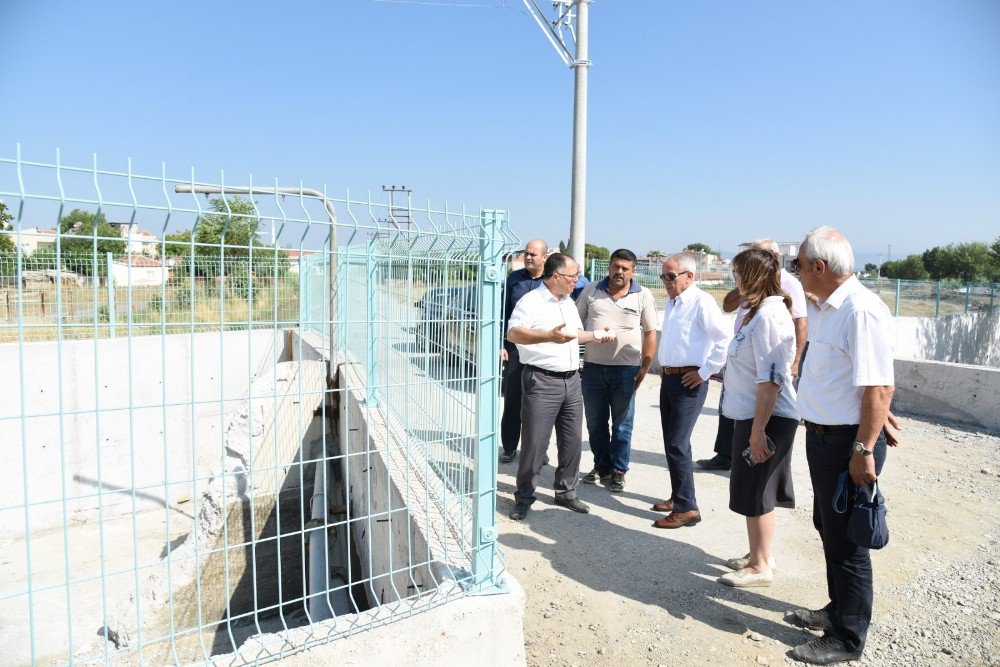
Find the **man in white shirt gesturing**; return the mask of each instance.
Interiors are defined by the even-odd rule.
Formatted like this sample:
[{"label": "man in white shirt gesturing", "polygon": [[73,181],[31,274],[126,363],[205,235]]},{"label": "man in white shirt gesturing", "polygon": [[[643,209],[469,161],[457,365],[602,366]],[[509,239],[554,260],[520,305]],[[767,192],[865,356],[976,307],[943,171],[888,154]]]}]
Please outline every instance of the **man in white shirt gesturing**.
[{"label": "man in white shirt gesturing", "polygon": [[694,285],[695,260],[692,256],[682,253],[669,256],[663,264],[661,278],[668,294],[658,351],[658,359],[661,369],[660,411],[665,450],[671,482],[671,497],[653,506],[653,511],[668,512],[667,516],[654,522],[654,527],[670,529],[694,525],[701,520],[695,494],[690,437],[707,395],[707,379],[724,365],[731,330],[714,298]]},{"label": "man in white shirt gesturing", "polygon": [[581,513],[589,513],[589,506],[578,499],[576,491],[581,455],[583,407],[579,369],[579,345],[596,340],[594,334],[584,330],[575,304],[570,296],[577,282],[578,264],[570,257],[561,253],[552,253],[545,262],[541,286],[522,297],[517,303],[509,320],[507,340],[516,345],[522,367],[521,438],[522,453],[517,474],[516,506],[509,516],[516,521],[524,519],[534,501],[546,450],[554,427],[556,433],[558,460],[554,482],[556,504]]}]

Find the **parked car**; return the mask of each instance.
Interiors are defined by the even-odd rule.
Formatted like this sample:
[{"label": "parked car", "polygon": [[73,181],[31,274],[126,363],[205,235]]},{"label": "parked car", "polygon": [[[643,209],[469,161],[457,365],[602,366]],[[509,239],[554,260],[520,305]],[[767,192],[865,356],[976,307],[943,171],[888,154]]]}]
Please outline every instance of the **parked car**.
[{"label": "parked car", "polygon": [[420,311],[416,326],[417,343],[421,346],[428,345],[431,352],[441,352],[446,323],[453,315],[460,302],[467,287],[438,287],[428,289],[422,298],[413,305]]}]

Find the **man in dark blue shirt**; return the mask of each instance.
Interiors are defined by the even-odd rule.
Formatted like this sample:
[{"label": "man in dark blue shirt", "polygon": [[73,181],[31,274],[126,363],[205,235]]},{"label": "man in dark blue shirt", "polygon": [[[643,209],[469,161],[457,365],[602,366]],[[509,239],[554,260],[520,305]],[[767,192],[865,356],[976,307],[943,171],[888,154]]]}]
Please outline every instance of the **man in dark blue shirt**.
[{"label": "man in dark blue shirt", "polygon": [[[501,423],[501,442],[503,450],[500,455],[500,463],[509,463],[516,458],[521,428],[521,375],[523,367],[520,363],[516,346],[506,340],[506,334],[504,340],[503,360],[507,362],[503,379],[504,407]],[[527,243],[524,250],[524,268],[513,271],[507,278],[504,293],[504,333],[507,331],[509,319],[518,301],[527,293],[539,287],[542,283],[542,275],[548,252],[547,244],[543,240],[535,239]]]}]

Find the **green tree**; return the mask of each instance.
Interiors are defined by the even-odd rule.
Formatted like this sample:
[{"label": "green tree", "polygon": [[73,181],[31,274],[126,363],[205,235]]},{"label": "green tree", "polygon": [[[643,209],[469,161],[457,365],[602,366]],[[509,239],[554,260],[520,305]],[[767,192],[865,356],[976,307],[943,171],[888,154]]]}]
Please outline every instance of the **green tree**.
[{"label": "green tree", "polygon": [[658,250],[649,250],[646,256],[649,257],[663,257],[664,255],[665,254]]},{"label": "green tree", "polygon": [[704,243],[696,242],[698,243],[692,243],[686,246],[684,250],[687,252],[702,252],[708,254],[715,254],[715,253],[710,246]]},{"label": "green tree", "polygon": [[994,241],[990,247],[991,267],[991,280],[1000,280],[1000,235]]},{"label": "green tree", "polygon": [[873,263],[866,263],[864,267],[864,272],[869,274],[878,271],[878,266]]},{"label": "green tree", "polygon": [[611,252],[608,248],[589,243],[585,243],[585,260],[595,259],[598,260],[607,260],[610,258]]},{"label": "green tree", "polygon": [[[62,257],[67,268],[83,275],[93,275],[97,266],[96,274],[101,276],[106,275],[107,268],[104,260],[106,253],[121,254],[126,251],[126,243],[115,228],[108,224],[103,213],[97,215],[80,209],[75,209],[59,221],[59,231],[62,236],[60,241]],[[96,238],[96,256],[95,253],[95,236]]]},{"label": "green tree", "polygon": [[14,241],[9,234],[3,233],[12,230],[11,220],[14,218],[8,211],[6,204],[0,199],[0,254],[14,254],[16,251]]},{"label": "green tree", "polygon": [[911,254],[904,259],[887,262],[882,266],[882,274],[888,278],[908,280],[924,280],[928,278],[928,273],[924,266],[922,256],[917,254]]},{"label": "green tree", "polygon": [[953,277],[965,281],[973,282],[985,280],[992,274],[992,258],[989,246],[982,242],[971,242],[946,246],[952,252],[953,270]]},{"label": "green tree", "polygon": [[164,248],[164,256],[169,257],[178,256],[185,257],[190,254],[191,230],[182,230],[175,233],[165,234],[164,239],[165,243]]},{"label": "green tree", "polygon": [[948,247],[943,248],[939,246],[924,251],[922,254],[922,260],[925,268],[932,279],[937,280],[945,279],[953,277],[954,273],[954,261],[953,254]]}]

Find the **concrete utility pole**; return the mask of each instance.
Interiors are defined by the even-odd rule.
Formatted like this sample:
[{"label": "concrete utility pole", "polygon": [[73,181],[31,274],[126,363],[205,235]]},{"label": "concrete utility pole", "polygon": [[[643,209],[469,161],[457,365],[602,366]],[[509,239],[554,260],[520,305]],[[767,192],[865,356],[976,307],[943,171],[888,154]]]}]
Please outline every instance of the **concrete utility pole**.
[{"label": "concrete utility pole", "polygon": [[[554,20],[544,20],[544,14],[534,0],[523,0],[526,7],[565,64],[575,70],[575,77],[571,193],[569,253],[580,265],[582,270],[584,261],[586,206],[586,167],[588,72],[591,64],[589,57],[589,5],[593,0],[553,0],[552,4],[556,14]],[[571,40],[575,48],[575,53],[571,53],[568,44]]]}]

